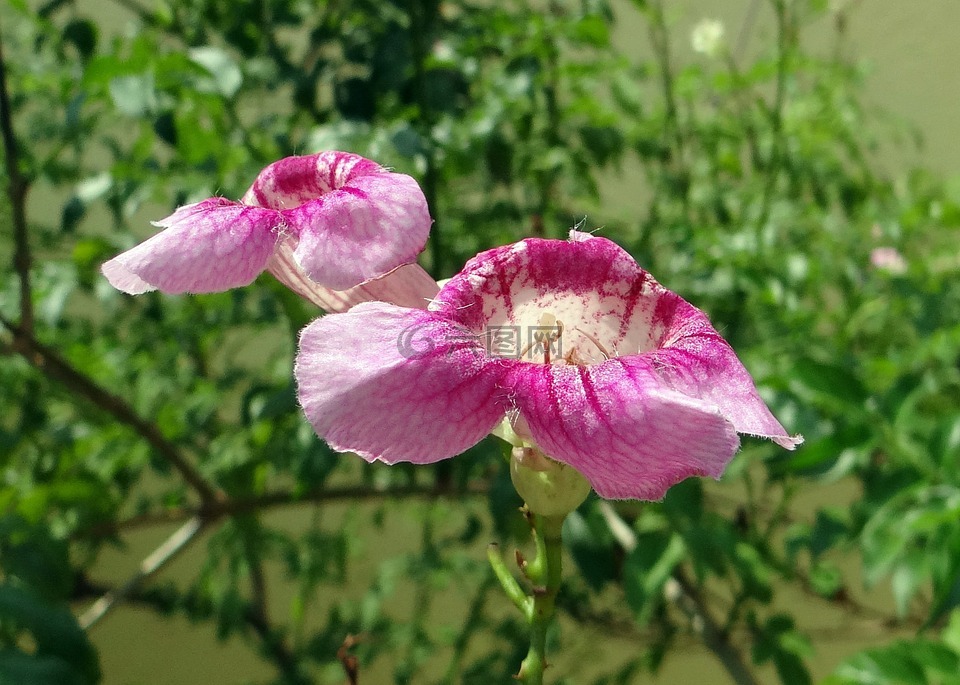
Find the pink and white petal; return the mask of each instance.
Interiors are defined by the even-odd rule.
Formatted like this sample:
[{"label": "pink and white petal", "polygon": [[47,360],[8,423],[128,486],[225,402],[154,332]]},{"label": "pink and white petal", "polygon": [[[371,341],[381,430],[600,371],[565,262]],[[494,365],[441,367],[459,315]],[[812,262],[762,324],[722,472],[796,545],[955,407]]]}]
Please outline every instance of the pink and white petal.
[{"label": "pink and white petal", "polygon": [[326,301],[335,308],[327,311],[344,311],[361,302],[370,301],[380,301],[415,309],[425,309],[439,291],[438,283],[418,264],[416,262],[401,266],[386,274],[344,291],[326,290]]},{"label": "pink and white petal", "polygon": [[654,348],[655,331],[650,324],[656,295],[664,289],[623,249],[611,241],[574,232],[570,241],[529,239],[483,252],[470,260],[461,272],[447,282],[430,308],[445,313],[452,319],[475,330],[487,327],[518,326],[524,334],[543,326],[545,313],[563,325],[563,347],[588,354],[587,361],[600,361],[605,355],[634,353]]},{"label": "pink and white petal", "polygon": [[327,287],[337,290],[345,290],[382,275],[401,265],[414,262],[426,243],[431,224],[426,200],[417,182],[410,176],[380,170],[360,175],[351,173],[347,185],[312,201],[282,212],[286,221],[300,238],[294,253],[295,259],[310,278]]},{"label": "pink and white petal", "polygon": [[280,244],[268,263],[267,270],[292,291],[329,313],[341,313],[362,302],[381,301],[404,307],[424,309],[439,291],[439,286],[425,270],[416,262],[398,267],[385,275],[344,291],[337,291],[322,286],[310,279],[294,260],[291,244],[296,242],[289,239]]},{"label": "pink and white petal", "polygon": [[287,157],[272,163],[261,171],[243,198],[243,203],[274,209],[289,209],[341,188],[350,183],[351,179],[373,173],[385,172],[377,163],[352,153],[336,151],[326,151],[317,154]]},{"label": "pink and white petal", "polygon": [[672,293],[666,293],[658,303],[656,316],[667,331],[659,349],[647,354],[651,367],[668,386],[680,392],[716,405],[727,419],[732,422],[738,432],[771,439],[780,446],[791,450],[803,442],[802,436],[790,436],[774,416],[758,393],[752,378],[730,346],[712,326],[704,313]]},{"label": "pink and white petal", "polygon": [[484,360],[482,340],[441,317],[422,310],[409,309],[378,302],[359,304],[346,313],[325,316],[308,325],[301,335],[295,370],[300,402],[313,429],[337,451],[353,451],[369,461],[430,463],[454,456],[484,438],[504,415],[505,400],[499,387],[500,367]]},{"label": "pink and white petal", "polygon": [[276,211],[247,206],[221,198],[212,198],[179,208],[171,216],[153,224],[165,229],[139,245],[106,262],[101,271],[115,288],[131,294],[138,294],[152,290],[159,290],[167,294],[217,292],[251,283],[263,270],[277,243],[280,217]]},{"label": "pink and white petal", "polygon": [[579,470],[601,497],[653,500],[661,499],[668,488],[689,476],[704,475],[719,477],[739,447],[739,439],[733,426],[716,407],[668,388],[638,357],[616,358],[591,366],[530,364],[518,363],[512,365],[508,383],[533,440],[548,455]]}]

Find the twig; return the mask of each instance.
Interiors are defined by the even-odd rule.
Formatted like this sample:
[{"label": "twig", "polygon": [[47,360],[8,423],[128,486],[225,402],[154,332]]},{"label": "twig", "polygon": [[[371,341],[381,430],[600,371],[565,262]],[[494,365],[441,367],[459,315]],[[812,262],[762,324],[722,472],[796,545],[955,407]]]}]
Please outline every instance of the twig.
[{"label": "twig", "polygon": [[[759,685],[757,681],[739,653],[728,640],[728,636],[710,612],[709,608],[697,590],[680,569],[676,568],[664,588],[665,596],[675,601],[677,605],[690,619],[692,624],[704,643],[722,663],[733,680],[739,685]],[[630,552],[637,547],[637,538],[632,528],[622,519],[609,502],[603,501],[598,506],[613,536],[625,551]]]},{"label": "twig", "polygon": [[2,136],[8,180],[8,196],[10,200],[14,238],[14,246],[13,267],[19,278],[20,290],[20,326],[30,335],[34,329],[34,321],[30,277],[31,259],[25,208],[28,185],[19,168],[19,155],[13,128],[12,113],[6,79],[6,67],[2,50],[2,37],[0,37],[0,132]]},{"label": "twig", "polygon": [[248,611],[248,622],[258,634],[267,652],[279,670],[290,683],[304,683],[309,682],[301,670],[297,658],[289,649],[281,633],[274,628],[269,619],[266,583],[262,563],[257,551],[258,545],[259,522],[252,516],[246,516],[235,521],[241,530],[244,539],[245,555],[250,575],[251,599]]},{"label": "twig", "polygon": [[743,56],[750,37],[755,26],[760,4],[760,0],[752,0],[738,33],[735,47],[731,57],[735,62],[739,62]]},{"label": "twig", "polygon": [[58,380],[75,393],[89,400],[123,424],[131,427],[164,457],[164,458],[198,494],[202,504],[201,509],[222,500],[220,493],[210,484],[203,477],[177,446],[167,439],[156,424],[144,419],[122,398],[104,389],[88,376],[75,368],[55,351],[36,340],[30,332],[0,316],[0,323],[13,334],[15,348],[29,363],[49,377]]},{"label": "twig", "polygon": [[677,154],[682,160],[684,147],[684,142],[679,119],[679,110],[674,89],[671,53],[668,28],[660,0],[649,3],[649,10],[651,18],[648,33],[656,55],[660,62],[660,77],[666,112],[665,126],[667,134],[674,137]]},{"label": "twig", "polygon": [[777,25],[777,67],[774,100],[769,110],[771,126],[772,144],[762,199],[761,210],[757,220],[756,232],[757,248],[759,252],[762,247],[762,232],[770,214],[772,202],[783,154],[783,110],[786,93],[786,84],[793,29],[788,14],[787,0],[771,0],[776,13]]},{"label": "twig", "polygon": [[728,640],[728,634],[722,630],[718,621],[712,616],[706,603],[703,598],[679,567],[674,569],[673,577],[667,580],[665,587],[665,594],[676,599],[678,607],[688,615],[695,629],[700,635],[704,643],[718,658],[738,685],[760,685],[739,653]]},{"label": "twig", "polygon": [[374,499],[408,498],[433,499],[445,497],[485,496],[489,491],[489,483],[478,482],[455,488],[447,487],[408,485],[386,489],[380,489],[363,486],[332,488],[325,487],[305,492],[277,491],[251,497],[223,499],[201,506],[181,506],[135,515],[118,522],[111,522],[88,529],[82,534],[98,537],[111,535],[119,531],[155,525],[159,525],[179,522],[202,513],[205,517],[214,520],[224,517],[277,507],[319,502],[348,501],[352,502]]},{"label": "twig", "polygon": [[85,630],[89,629],[108,613],[115,605],[136,591],[144,581],[157,572],[187,546],[208,524],[206,520],[198,516],[191,519],[177,530],[142,562],[137,572],[121,586],[104,594],[79,617],[79,624]]},{"label": "twig", "polygon": [[141,21],[146,25],[152,27],[156,27],[158,23],[156,16],[147,9],[134,0],[112,0],[114,2],[132,13]]},{"label": "twig", "polygon": [[426,80],[426,63],[429,56],[430,44],[433,38],[436,15],[435,4],[424,0],[408,0],[407,9],[411,24],[410,37],[410,49],[413,61],[413,85],[418,108],[418,131],[423,141],[425,169],[421,185],[431,216],[435,220],[430,229],[429,241],[431,252],[431,275],[436,279],[444,278],[446,263],[445,246],[440,228],[438,205],[438,191],[439,177],[433,131],[436,119],[436,115],[431,105]]},{"label": "twig", "polygon": [[347,677],[349,685],[358,685],[359,681],[359,659],[349,651],[362,640],[362,636],[357,636],[348,634],[339,648],[337,652],[337,658],[341,664]]},{"label": "twig", "polygon": [[483,625],[484,617],[484,610],[490,590],[494,587],[494,578],[488,574],[476,592],[468,607],[461,629],[452,646],[452,655],[445,675],[440,682],[446,684],[451,685],[457,681],[457,676],[462,673],[463,669],[462,665],[470,640],[479,628]]},{"label": "twig", "polygon": [[[264,643],[265,648],[278,663],[296,663],[296,656],[281,645],[277,646],[273,639],[276,631],[268,624],[264,623],[251,606],[245,605],[241,613],[242,620],[253,630]],[[171,603],[160,595],[145,590],[141,587],[130,588],[123,599],[128,603],[135,603],[165,614],[171,610]],[[73,600],[82,600],[94,596],[102,596],[119,593],[120,589],[114,589],[108,585],[90,580],[82,572],[75,578],[75,585],[71,598]],[[296,683],[311,682],[297,671],[297,676],[301,679],[290,681]]]}]

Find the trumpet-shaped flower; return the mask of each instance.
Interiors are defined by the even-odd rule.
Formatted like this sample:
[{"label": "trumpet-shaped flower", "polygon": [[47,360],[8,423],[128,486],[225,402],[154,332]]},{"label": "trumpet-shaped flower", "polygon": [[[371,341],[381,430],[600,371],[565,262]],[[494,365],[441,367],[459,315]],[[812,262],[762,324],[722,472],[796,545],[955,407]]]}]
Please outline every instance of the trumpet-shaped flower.
[{"label": "trumpet-shaped flower", "polygon": [[[218,196],[179,208],[172,215],[154,224],[165,230],[103,264],[102,271],[113,286],[132,295],[157,289],[168,294],[215,292],[249,284],[266,268],[298,293],[331,310],[344,310],[356,301],[385,296],[382,283],[363,290],[363,284],[414,262],[426,241],[431,222],[425,197],[413,177],[387,171],[371,160],[346,152],[326,152],[286,158],[265,167],[239,203]],[[432,297],[437,287],[417,266],[398,269],[389,278],[405,294],[392,299],[410,305],[422,295]],[[338,295],[329,291],[344,291],[361,285],[361,291]]]},{"label": "trumpet-shaped flower", "polygon": [[443,287],[426,311],[368,302],[311,323],[302,333],[295,372],[301,404],[315,431],[337,450],[355,452],[370,461],[431,463],[457,454],[486,436],[506,415],[523,442],[582,473],[599,495],[609,498],[660,499],[671,485],[691,475],[719,476],[740,445],[737,432],[769,438],[792,450],[803,438],[789,436],[761,399],[748,372],[702,312],[657,283],[629,254],[609,240],[572,232],[570,241],[530,239],[479,254]]}]

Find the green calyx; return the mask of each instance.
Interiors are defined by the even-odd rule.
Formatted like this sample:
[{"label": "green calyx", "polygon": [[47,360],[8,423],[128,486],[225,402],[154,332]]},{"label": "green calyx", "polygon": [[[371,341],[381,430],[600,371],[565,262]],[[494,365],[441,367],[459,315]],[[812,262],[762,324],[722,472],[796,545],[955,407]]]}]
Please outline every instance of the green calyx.
[{"label": "green calyx", "polygon": [[565,516],[576,509],[587,497],[591,489],[589,482],[573,467],[558,462],[548,457],[538,447],[520,446],[512,448],[511,457],[511,478],[515,488],[524,500],[529,510],[535,514],[546,516]]}]

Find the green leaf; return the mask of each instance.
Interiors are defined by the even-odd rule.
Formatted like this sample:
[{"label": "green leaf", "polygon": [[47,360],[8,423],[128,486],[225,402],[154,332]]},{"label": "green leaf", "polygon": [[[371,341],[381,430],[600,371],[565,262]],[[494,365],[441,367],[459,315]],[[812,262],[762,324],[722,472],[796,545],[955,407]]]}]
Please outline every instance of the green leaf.
[{"label": "green leaf", "polygon": [[190,49],[188,53],[190,60],[204,68],[212,77],[209,82],[199,81],[196,87],[202,92],[215,92],[227,98],[232,98],[239,90],[243,81],[243,75],[238,65],[226,51],[216,47],[199,47]]},{"label": "green leaf", "polygon": [[[618,570],[618,566],[608,529],[602,519],[594,514],[593,508],[583,507],[567,516],[563,525],[563,541],[570,550],[578,569],[586,582],[596,591],[615,578]],[[580,511],[589,511],[589,519]]]},{"label": "green leaf", "polygon": [[686,553],[686,547],[681,537],[677,534],[656,533],[644,533],[638,536],[637,546],[626,559],[624,566],[624,589],[627,601],[638,617],[638,622],[642,624],[648,622],[663,601],[663,587],[675,568],[683,559]]},{"label": "green leaf", "polygon": [[47,602],[22,588],[5,584],[0,586],[0,618],[12,625],[31,634],[36,646],[36,655],[41,658],[54,657],[65,663],[88,683],[99,682],[100,672],[96,653],[71,613],[64,608]]},{"label": "green leaf", "polygon": [[860,409],[869,394],[859,379],[847,369],[835,364],[820,362],[810,358],[800,358],[793,363],[792,375],[795,383],[800,385],[806,390],[813,393],[815,397],[834,403],[839,403]]},{"label": "green leaf", "polygon": [[0,518],[0,565],[7,579],[16,579],[24,584],[28,584],[42,597],[49,600],[58,600],[67,597],[73,581],[66,544],[53,538],[45,527],[31,524],[19,516],[9,515]]},{"label": "green leaf", "polygon": [[834,564],[828,562],[820,561],[811,566],[809,578],[812,588],[821,596],[827,598],[833,598],[843,587],[843,578],[841,572]]},{"label": "green leaf", "polygon": [[69,664],[56,657],[31,655],[12,649],[0,649],[0,685],[89,685],[94,682],[86,679],[71,668]]},{"label": "green leaf", "polygon": [[597,48],[601,48],[609,44],[610,40],[609,31],[607,24],[602,18],[596,15],[585,15],[573,24],[571,37],[576,40]]},{"label": "green leaf", "polygon": [[839,510],[831,508],[825,508],[817,511],[815,522],[811,532],[810,547],[811,553],[815,559],[831,548],[839,541],[846,537],[848,530],[844,514]]},{"label": "green leaf", "polygon": [[98,36],[96,26],[90,20],[76,19],[67,24],[63,30],[63,37],[65,41],[74,45],[84,60],[88,59],[93,55],[96,50]]},{"label": "green leaf", "polygon": [[154,87],[154,78],[151,72],[137,75],[116,76],[109,81],[109,92],[115,107],[122,113],[132,117],[140,117],[148,114],[156,106],[156,97]]},{"label": "green leaf", "polygon": [[909,654],[904,651],[899,643],[890,647],[865,651],[849,659],[837,669],[837,674],[848,682],[875,685],[895,684],[900,685],[927,685],[927,680],[923,668],[913,661]]}]

